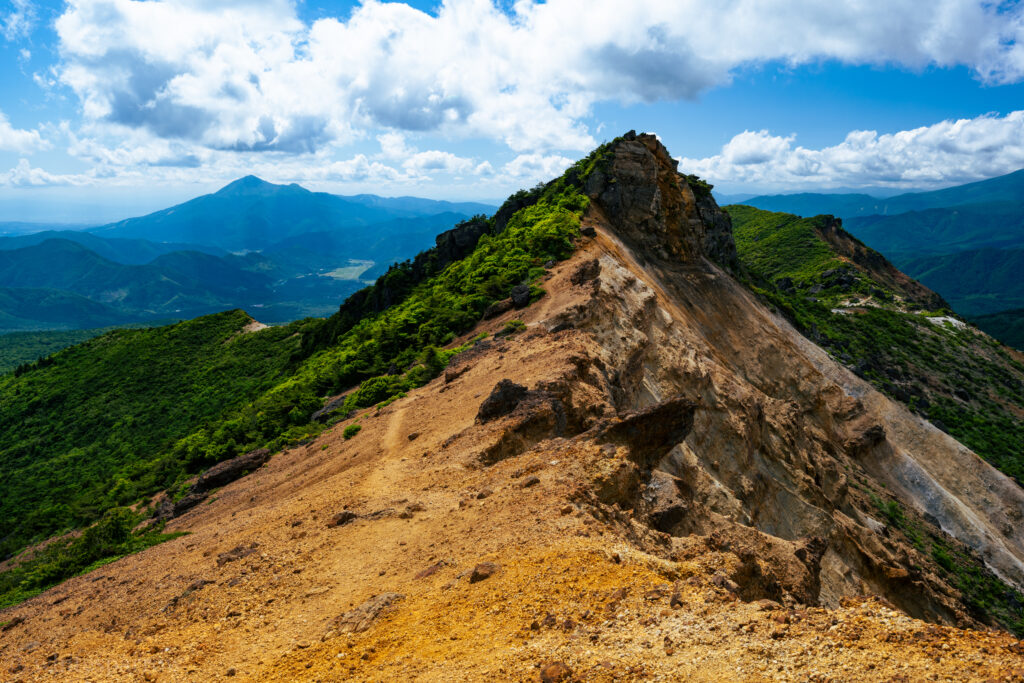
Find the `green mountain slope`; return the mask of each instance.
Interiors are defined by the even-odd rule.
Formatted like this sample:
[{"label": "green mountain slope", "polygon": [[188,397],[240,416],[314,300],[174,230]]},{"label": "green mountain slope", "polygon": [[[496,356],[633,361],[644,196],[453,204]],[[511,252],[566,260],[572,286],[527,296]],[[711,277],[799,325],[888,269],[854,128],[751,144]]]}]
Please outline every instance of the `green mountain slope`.
[{"label": "green mountain slope", "polygon": [[52,289],[0,287],[0,333],[19,331],[80,329],[123,324],[131,321],[132,317],[112,306],[90,300],[74,293]]},{"label": "green mountain slope", "polygon": [[943,295],[958,313],[966,317],[975,317],[1006,310],[1024,308],[1024,249],[982,249],[913,259],[901,264],[902,269],[908,274]]},{"label": "green mountain slope", "polygon": [[121,324],[118,328],[107,327],[80,329],[11,332],[0,335],[0,375],[13,371],[19,366],[37,361],[66,348],[120,328],[129,327]]},{"label": "green mountain slope", "polygon": [[130,265],[140,265],[148,263],[159,256],[176,251],[199,251],[209,254],[223,256],[226,252],[217,248],[191,244],[154,242],[142,239],[104,238],[83,230],[48,230],[25,235],[0,237],[0,251],[7,251],[37,245],[52,239],[61,239],[78,243],[105,259],[118,263]]},{"label": "green mountain slope", "polygon": [[803,217],[769,212],[747,206],[729,206],[738,253],[751,278],[752,288],[796,324],[799,330],[863,378],[954,436],[1008,475],[1024,482],[1024,422],[1018,417],[1024,408],[1024,363],[996,341],[951,318],[928,314],[935,303],[911,281],[900,282],[885,272],[885,260],[853,259],[850,247],[864,249],[850,234],[843,237],[832,216]]},{"label": "green mountain slope", "polygon": [[47,240],[34,246],[0,252],[0,287],[53,289],[76,294],[117,309],[125,317],[164,316],[173,315],[186,317],[226,308],[243,303],[269,298],[269,277],[246,270],[243,263],[199,252],[175,252],[163,255],[144,265],[126,265],[107,260],[78,243],[66,240]]},{"label": "green mountain slope", "polygon": [[951,253],[982,248],[1024,247],[1024,201],[966,205],[954,207],[910,212],[891,216],[872,216],[844,219],[846,228],[868,244],[884,253],[901,266],[910,259],[926,255]]},{"label": "green mountain slope", "polygon": [[232,311],[161,328],[115,331],[59,352],[25,372],[0,377],[0,542],[0,553],[6,555],[34,540],[96,520],[109,508],[133,502],[145,495],[174,482],[179,470],[160,465],[160,455],[199,424],[221,418],[225,412],[250,400],[280,380],[299,347],[303,323],[242,335],[251,318],[242,311]]}]

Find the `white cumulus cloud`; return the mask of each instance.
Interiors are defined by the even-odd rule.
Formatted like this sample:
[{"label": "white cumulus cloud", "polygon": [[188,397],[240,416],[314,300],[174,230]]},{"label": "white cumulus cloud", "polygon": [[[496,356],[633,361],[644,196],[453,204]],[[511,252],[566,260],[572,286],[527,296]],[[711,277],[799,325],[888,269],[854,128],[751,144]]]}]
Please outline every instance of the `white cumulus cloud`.
[{"label": "white cumulus cloud", "polygon": [[40,168],[32,167],[27,159],[22,158],[15,167],[4,173],[0,173],[0,186],[23,187],[39,187],[59,185],[70,185],[83,184],[86,180],[82,177],[75,175],[59,175],[50,173]]},{"label": "white cumulus cloud", "polygon": [[927,188],[966,182],[1008,173],[1024,167],[1024,111],[1015,111],[1003,116],[986,115],[971,119],[949,120],[909,130],[881,134],[868,130],[851,131],[840,144],[819,149],[810,149],[796,144],[796,136],[778,136],[766,131],[745,131],[733,137],[717,155],[701,159],[684,158],[679,161],[681,170],[706,177],[713,182],[781,190],[870,186],[886,186],[896,188]]},{"label": "white cumulus cloud", "polygon": [[[213,3],[196,0],[70,0],[56,24],[62,60],[58,79],[77,95],[85,120],[139,129],[156,138],[184,141],[212,150],[307,154],[387,132],[430,133],[497,140],[518,153],[587,150],[595,141],[585,121],[598,101],[629,103],[691,98],[712,87],[728,83],[738,69],[770,62],[797,65],[833,60],[851,64],[895,64],[910,68],[964,65],[985,83],[1017,82],[1024,78],[1024,4],[958,0],[933,0],[924,8],[918,0],[675,0],[634,0],[626,5],[616,0],[517,0],[506,13],[491,0],[443,0],[435,16],[400,3],[365,0],[348,17],[326,18],[304,25],[288,0],[233,0]],[[443,163],[439,158],[423,158],[417,164]]]},{"label": "white cumulus cloud", "polygon": [[14,128],[2,111],[0,111],[0,150],[20,152],[29,152],[34,150],[48,148],[48,143],[41,136],[37,130],[27,130]]}]

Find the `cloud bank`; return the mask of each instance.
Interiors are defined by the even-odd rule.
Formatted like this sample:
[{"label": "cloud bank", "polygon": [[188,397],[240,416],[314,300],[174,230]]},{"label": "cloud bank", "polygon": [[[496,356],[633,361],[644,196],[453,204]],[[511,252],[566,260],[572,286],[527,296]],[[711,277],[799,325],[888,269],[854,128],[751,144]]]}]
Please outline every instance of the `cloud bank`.
[{"label": "cloud bank", "polygon": [[[633,104],[692,99],[713,88],[727,86],[739,72],[771,63],[794,67],[827,61],[910,68],[966,66],[980,83],[996,85],[1024,81],[1024,2],[977,0],[933,0],[924,12],[919,0],[703,0],[634,0],[627,5],[615,0],[444,0],[434,14],[423,13],[402,3],[365,0],[348,15],[303,22],[292,0],[68,0],[55,24],[59,63],[33,77],[56,96],[70,95],[80,114],[74,122],[19,131],[0,112],[0,149],[25,154],[65,141],[70,155],[92,166],[78,175],[51,175],[23,163],[0,175],[0,184],[189,182],[201,166],[208,180],[253,172],[288,181],[373,183],[414,186],[439,178],[501,188],[526,185],[553,176],[596,143],[592,113],[599,103]],[[855,130],[836,146],[815,150],[800,147],[795,137],[749,130],[735,136],[718,155],[683,163],[716,181],[790,188],[869,184],[924,186],[985,177],[1022,167],[1020,111],[1004,117],[986,116],[889,134]],[[484,140],[507,152],[499,163],[438,149],[419,149],[408,140]],[[37,20],[30,0],[14,0],[0,17],[0,33],[8,40],[28,36]]]},{"label": "cloud bank", "polygon": [[702,159],[681,158],[681,168],[718,182],[777,189],[859,187],[925,188],[956,184],[1004,174],[1024,167],[1024,111],[1015,111],[1003,117],[988,115],[975,118],[943,121],[929,126],[888,134],[865,130],[850,132],[840,144],[820,149],[809,149],[796,144],[796,136],[776,136],[765,130],[743,132],[733,137],[717,155]]},{"label": "cloud bank", "polygon": [[445,0],[434,17],[403,4],[367,0],[347,18],[325,18],[306,26],[286,0],[235,0],[209,4],[198,0],[71,0],[56,24],[62,60],[58,79],[76,94],[87,122],[143,130],[157,138],[183,141],[213,150],[309,153],[388,130],[493,139],[518,152],[588,149],[595,141],[583,120],[597,101],[629,103],[692,98],[712,87],[727,84],[736,69],[767,62],[797,65],[833,59],[852,64],[896,64],[908,67],[967,65],[984,83],[1017,82],[1024,76],[1024,5],[973,0],[933,0],[924,12],[919,1],[724,0],[720,2],[634,0],[627,5],[611,0],[517,0],[507,14],[489,0]]}]

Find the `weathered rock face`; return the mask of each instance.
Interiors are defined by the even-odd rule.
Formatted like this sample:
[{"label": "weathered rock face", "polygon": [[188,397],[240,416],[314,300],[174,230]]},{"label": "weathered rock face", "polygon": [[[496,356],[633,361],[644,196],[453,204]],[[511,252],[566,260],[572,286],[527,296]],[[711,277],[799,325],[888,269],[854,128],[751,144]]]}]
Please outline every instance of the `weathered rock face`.
[{"label": "weathered rock face", "polygon": [[606,169],[595,171],[587,181],[585,192],[599,203],[619,235],[637,247],[640,253],[666,260],[693,260],[703,255],[728,268],[736,267],[737,257],[728,215],[719,209],[710,193],[702,192],[698,195],[677,169],[678,164],[654,135],[629,133],[612,145],[612,161]]},{"label": "weathered rock face", "polygon": [[[621,466],[597,473],[593,486],[597,500],[647,519],[650,527],[677,537],[719,535],[733,551],[761,553],[760,578],[807,602],[836,606],[846,596],[868,593],[883,595],[910,615],[965,625],[978,618],[949,577],[942,574],[929,556],[887,522],[879,501],[893,496],[914,529],[956,545],[962,554],[981,556],[989,569],[1014,586],[1024,586],[1024,536],[1010,521],[1024,498],[1011,482],[958,444],[877,393],[764,308],[735,280],[700,259],[710,230],[688,229],[686,202],[666,196],[668,167],[653,139],[620,142],[606,179],[594,184],[592,223],[602,229],[612,245],[601,258],[588,300],[554,314],[544,322],[548,330],[571,329],[589,335],[599,346],[609,409],[621,416],[686,396],[694,407],[691,425],[649,470]],[[678,195],[687,192],[671,181]]]}]

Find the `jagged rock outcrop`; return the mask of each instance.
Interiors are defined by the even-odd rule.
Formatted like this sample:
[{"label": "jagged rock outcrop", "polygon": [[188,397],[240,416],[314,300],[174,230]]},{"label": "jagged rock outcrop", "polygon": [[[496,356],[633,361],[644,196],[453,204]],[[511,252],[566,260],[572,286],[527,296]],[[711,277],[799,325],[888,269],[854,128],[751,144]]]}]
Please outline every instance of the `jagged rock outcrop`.
[{"label": "jagged rock outcrop", "polygon": [[595,170],[587,181],[585,189],[588,195],[601,206],[618,235],[637,247],[639,253],[664,259],[691,260],[705,255],[726,268],[734,268],[738,262],[728,215],[719,209],[709,193],[702,192],[697,196],[685,177],[677,171],[678,163],[654,135],[646,134],[637,135],[631,131],[611,145],[611,159],[605,168]]}]

